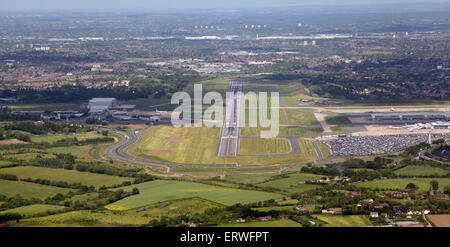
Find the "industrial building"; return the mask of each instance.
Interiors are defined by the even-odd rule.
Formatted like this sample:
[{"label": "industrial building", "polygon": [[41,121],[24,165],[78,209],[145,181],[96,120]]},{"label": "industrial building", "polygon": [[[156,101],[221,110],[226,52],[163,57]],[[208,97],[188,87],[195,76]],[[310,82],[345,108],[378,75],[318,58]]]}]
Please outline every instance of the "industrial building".
[{"label": "industrial building", "polygon": [[89,112],[92,114],[97,114],[102,113],[114,107],[114,106],[116,102],[116,98],[94,98],[90,100],[88,106]]},{"label": "industrial building", "polygon": [[450,117],[450,115],[446,113],[440,113],[435,112],[431,113],[383,113],[371,114],[371,120],[383,121],[384,120],[443,120],[448,121]]}]

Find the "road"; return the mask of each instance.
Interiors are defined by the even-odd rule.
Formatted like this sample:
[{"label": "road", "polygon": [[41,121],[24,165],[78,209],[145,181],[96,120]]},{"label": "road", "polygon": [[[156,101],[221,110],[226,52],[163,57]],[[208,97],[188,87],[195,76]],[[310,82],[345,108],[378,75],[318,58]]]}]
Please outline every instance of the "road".
[{"label": "road", "polygon": [[115,133],[122,136],[123,140],[120,142],[106,149],[106,156],[118,160],[131,163],[164,168],[179,166],[175,164],[166,163],[168,164],[162,163],[157,163],[151,160],[130,154],[128,150],[134,145],[142,141],[142,132],[151,130],[154,127],[151,127],[145,130],[137,131],[135,129],[131,129],[131,133],[121,132],[123,131],[111,130]]},{"label": "road", "polygon": [[239,150],[239,143],[240,131],[239,125],[241,110],[241,96],[243,88],[243,81],[230,81],[230,90],[233,94],[233,98],[231,103],[227,102],[225,114],[224,118],[217,150],[217,156],[222,157],[238,156]]}]

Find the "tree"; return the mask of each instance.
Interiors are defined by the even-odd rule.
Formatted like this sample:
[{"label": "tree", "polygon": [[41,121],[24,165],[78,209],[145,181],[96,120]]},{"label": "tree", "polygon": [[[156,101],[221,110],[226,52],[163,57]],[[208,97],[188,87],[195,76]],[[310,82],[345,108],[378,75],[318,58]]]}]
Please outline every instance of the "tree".
[{"label": "tree", "polygon": [[134,195],[139,194],[139,189],[135,187],[132,189],[132,194]]},{"label": "tree", "polygon": [[406,189],[414,190],[418,188],[417,185],[416,185],[412,183],[408,183],[406,187]]},{"label": "tree", "polygon": [[438,190],[439,188],[439,184],[437,180],[434,180],[430,181],[430,184],[433,190]]}]

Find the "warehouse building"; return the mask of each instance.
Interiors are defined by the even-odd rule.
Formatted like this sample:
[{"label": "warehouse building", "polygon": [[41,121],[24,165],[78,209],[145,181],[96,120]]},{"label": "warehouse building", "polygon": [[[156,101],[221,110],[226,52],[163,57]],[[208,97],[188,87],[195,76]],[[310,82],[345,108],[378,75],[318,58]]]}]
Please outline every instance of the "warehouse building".
[{"label": "warehouse building", "polygon": [[114,106],[116,102],[116,98],[94,98],[90,100],[88,106],[89,112],[92,114],[96,114],[104,112],[114,107]]}]

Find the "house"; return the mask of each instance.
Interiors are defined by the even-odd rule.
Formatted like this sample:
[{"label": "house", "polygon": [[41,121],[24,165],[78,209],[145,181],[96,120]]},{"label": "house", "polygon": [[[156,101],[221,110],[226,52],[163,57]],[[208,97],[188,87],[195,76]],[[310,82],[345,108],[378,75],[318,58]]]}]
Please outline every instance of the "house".
[{"label": "house", "polygon": [[370,217],[373,218],[378,218],[379,217],[378,212],[370,212]]},{"label": "house", "polygon": [[433,198],[439,200],[447,200],[449,199],[449,195],[447,194],[443,194],[437,193],[433,195]]},{"label": "house", "polygon": [[368,203],[369,204],[374,202],[375,201],[371,198],[367,198],[369,199],[364,199],[363,201],[364,203]]},{"label": "house", "polygon": [[242,218],[238,218],[236,221],[236,222],[241,223],[247,222],[246,221],[246,220]]},{"label": "house", "polygon": [[361,196],[361,191],[352,191],[351,194],[352,197]]},{"label": "house", "polygon": [[337,213],[341,213],[342,212],[342,208],[329,208],[328,211],[329,212],[333,214]]},{"label": "house", "polygon": [[190,227],[196,227],[196,224],[194,222],[190,221],[186,223],[188,224],[187,225]]},{"label": "house", "polygon": [[392,192],[391,195],[392,197],[397,198],[403,198],[403,196],[404,196],[402,192],[399,192],[395,191],[397,192]]},{"label": "house", "polygon": [[380,203],[375,205],[374,204],[373,208],[378,209],[385,208],[383,207],[387,207],[390,205],[387,203]]},{"label": "house", "polygon": [[259,220],[264,221],[268,221],[272,219],[272,217],[270,216],[261,216],[263,217],[258,217]]},{"label": "house", "polygon": [[290,215],[280,215],[279,218],[282,219],[289,219],[290,217]]}]

